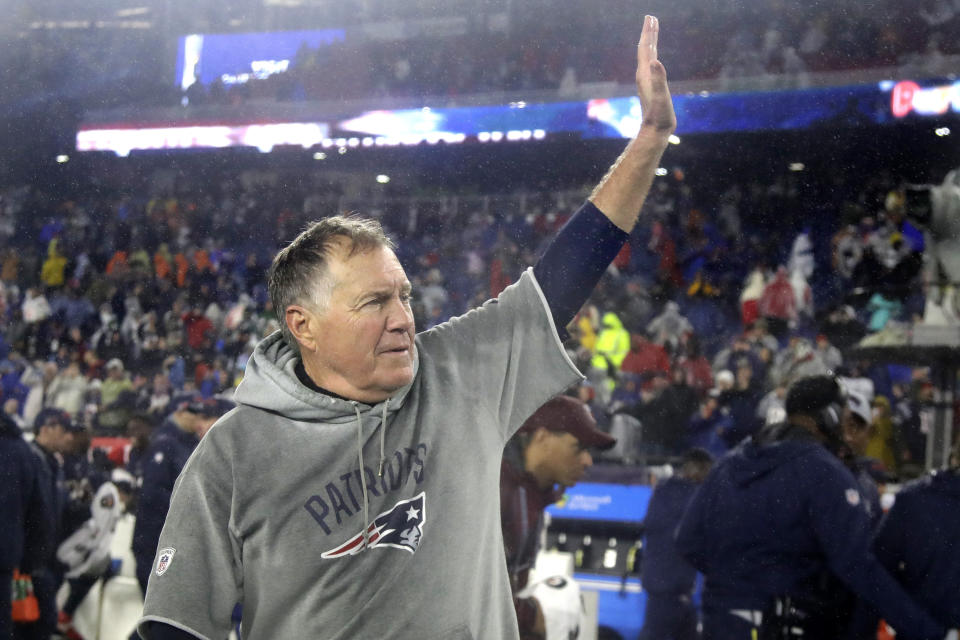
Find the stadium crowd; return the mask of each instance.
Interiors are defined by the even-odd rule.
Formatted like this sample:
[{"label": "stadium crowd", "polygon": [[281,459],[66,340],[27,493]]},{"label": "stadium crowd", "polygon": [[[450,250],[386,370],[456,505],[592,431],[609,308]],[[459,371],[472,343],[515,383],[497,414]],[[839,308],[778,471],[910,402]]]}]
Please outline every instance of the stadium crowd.
[{"label": "stadium crowd", "polygon": [[[891,474],[912,468],[924,459],[919,410],[932,393],[926,371],[847,361],[842,353],[867,335],[876,342],[921,312],[923,299],[918,287],[923,235],[904,217],[902,200],[890,175],[881,173],[844,194],[787,175],[770,181],[732,182],[716,198],[678,170],[656,183],[641,225],[571,329],[568,347],[590,379],[579,392],[605,426],[616,412],[634,415],[642,425],[642,448],[653,455],[676,455],[692,444],[720,453],[778,414],[786,388],[796,377],[831,370],[867,383],[874,407],[875,435],[871,450]],[[311,187],[309,182],[224,176],[217,186],[187,178],[154,193],[87,193],[57,198],[36,187],[9,188],[2,193],[0,233],[3,237],[0,364],[4,411],[28,431],[44,408],[61,409],[96,433],[121,434],[134,413],[163,418],[171,398],[179,393],[228,394],[240,378],[256,341],[279,327],[265,289],[264,273],[275,249],[309,220],[361,206],[333,186]],[[531,263],[586,193],[574,190],[463,197],[427,195],[369,198],[367,208],[399,241],[398,253],[414,285],[414,310],[419,330],[429,328],[496,295]],[[793,221],[814,219],[828,209],[844,211],[840,224],[798,228]],[[792,216],[771,216],[769,211],[790,211]]]}]

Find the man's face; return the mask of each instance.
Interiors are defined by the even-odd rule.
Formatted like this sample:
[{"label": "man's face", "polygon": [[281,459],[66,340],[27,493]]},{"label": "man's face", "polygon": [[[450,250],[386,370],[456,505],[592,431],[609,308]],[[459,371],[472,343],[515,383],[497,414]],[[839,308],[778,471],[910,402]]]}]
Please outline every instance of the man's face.
[{"label": "man's face", "polygon": [[72,433],[66,429],[64,425],[54,418],[47,420],[42,428],[43,432],[42,442],[40,444],[50,451],[63,454],[70,453],[73,447],[74,442],[74,438]]},{"label": "man's face", "polygon": [[554,483],[567,487],[571,487],[581,480],[587,469],[592,465],[593,461],[589,450],[583,447],[578,439],[570,433],[544,430],[545,435],[539,443],[543,448],[542,452],[546,473]]},{"label": "man's face", "polygon": [[842,424],[842,432],[844,441],[855,455],[863,455],[866,451],[870,436],[870,430],[869,426],[847,409],[844,413]]},{"label": "man's face", "polygon": [[315,335],[322,338],[310,350],[300,345],[305,368],[318,385],[342,396],[370,404],[384,400],[413,379],[414,343],[415,328],[410,303],[411,285],[393,251],[384,246],[349,256],[343,245],[332,252],[327,267],[333,286],[327,307],[319,313],[307,312],[317,329]]}]

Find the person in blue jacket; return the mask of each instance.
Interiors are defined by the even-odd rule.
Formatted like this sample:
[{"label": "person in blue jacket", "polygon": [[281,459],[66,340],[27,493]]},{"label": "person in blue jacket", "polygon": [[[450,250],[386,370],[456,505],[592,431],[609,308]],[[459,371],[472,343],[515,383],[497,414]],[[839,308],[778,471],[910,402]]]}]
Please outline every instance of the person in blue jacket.
[{"label": "person in blue jacket", "polygon": [[[906,485],[898,494],[893,506],[883,519],[874,542],[874,551],[878,559],[900,583],[938,622],[952,629],[960,629],[960,492],[960,441],[955,447],[949,468],[936,471]],[[877,630],[877,616],[875,611],[858,612],[858,629]],[[863,621],[864,613],[868,621],[865,627]]]},{"label": "person in blue jacket", "polygon": [[697,630],[697,613],[692,601],[696,571],[676,550],[674,533],[696,488],[705,479],[713,464],[713,457],[704,449],[696,448],[685,452],[679,474],[658,483],[651,498],[644,524],[644,539],[641,569],[641,584],[647,596],[643,627],[640,634],[640,640],[693,640],[699,637]]},{"label": "person in blue jacket", "polygon": [[132,548],[136,561],[136,574],[142,590],[146,592],[147,582],[161,532],[165,521],[174,484],[185,464],[202,437],[222,415],[234,407],[234,403],[228,400],[217,398],[204,399],[200,394],[189,394],[172,400],[173,411],[164,422],[152,432],[149,447],[144,455],[142,487],[137,508],[132,544]]},{"label": "person in blue jacket", "polygon": [[846,400],[834,376],[812,376],[796,381],[786,393],[786,422],[766,428],[723,458],[696,492],[677,530],[677,548],[705,577],[703,608],[705,640],[784,638],[844,638],[853,611],[847,592],[874,606],[897,631],[899,640],[942,639],[948,630],[918,605],[892,577],[870,550],[871,527],[858,482],[835,454],[843,448],[840,427]]}]

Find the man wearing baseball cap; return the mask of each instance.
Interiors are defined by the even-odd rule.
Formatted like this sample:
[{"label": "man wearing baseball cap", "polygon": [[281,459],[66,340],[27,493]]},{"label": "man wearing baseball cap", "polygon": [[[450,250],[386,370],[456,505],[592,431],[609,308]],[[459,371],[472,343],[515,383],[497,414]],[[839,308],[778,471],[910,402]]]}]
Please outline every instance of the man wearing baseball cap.
[{"label": "man wearing baseball cap", "polygon": [[163,525],[165,521],[174,484],[190,456],[203,437],[220,417],[236,406],[232,401],[221,398],[205,398],[197,393],[178,396],[172,399],[170,405],[174,411],[151,434],[150,443],[144,455],[142,488],[137,508],[132,547],[137,563],[137,577],[144,594]]},{"label": "man wearing baseball cap", "polygon": [[843,460],[859,482],[863,501],[875,529],[883,515],[880,500],[876,477],[883,474],[881,462],[865,455],[871,432],[872,412],[870,399],[861,391],[847,388],[846,393],[846,409],[843,414],[842,425],[843,439],[850,451]]},{"label": "man wearing baseball cap", "polygon": [[540,407],[523,425],[506,446],[501,466],[501,520],[508,567],[520,631],[521,640],[545,638],[545,623],[541,606],[535,598],[518,598],[516,594],[526,586],[529,572],[536,560],[544,509],[561,497],[564,489],[577,483],[592,464],[591,450],[606,450],[614,446],[616,440],[598,429],[595,420],[585,404],[571,397],[556,396]]},{"label": "man wearing baseball cap", "polygon": [[41,564],[32,575],[33,584],[40,610],[40,619],[31,625],[31,633],[37,633],[41,637],[56,630],[57,617],[56,594],[63,580],[64,567],[54,557],[55,545],[61,539],[63,517],[67,502],[67,490],[64,479],[62,456],[73,448],[75,433],[83,430],[82,425],[74,423],[66,412],[53,408],[45,408],[38,413],[34,425],[34,439],[30,444],[36,456],[41,488],[44,494],[44,503],[50,511],[46,515],[52,525],[54,546],[47,550]]}]

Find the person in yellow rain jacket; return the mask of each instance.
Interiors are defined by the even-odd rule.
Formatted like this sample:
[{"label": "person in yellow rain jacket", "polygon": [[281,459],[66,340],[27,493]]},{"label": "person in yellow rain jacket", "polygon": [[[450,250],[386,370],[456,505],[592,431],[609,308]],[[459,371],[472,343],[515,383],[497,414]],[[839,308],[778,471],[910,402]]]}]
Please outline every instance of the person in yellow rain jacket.
[{"label": "person in yellow rain jacket", "polygon": [[59,240],[56,237],[49,242],[47,258],[44,262],[41,269],[41,279],[46,286],[51,287],[59,287],[63,285],[65,281],[65,270],[67,262],[67,258],[60,253],[58,246]]},{"label": "person in yellow rain jacket", "polygon": [[631,340],[629,332],[625,329],[619,317],[614,312],[605,312],[602,318],[601,329],[597,337],[595,354],[591,362],[592,366],[602,369],[607,369],[611,366],[618,371],[620,366],[630,349]]}]

